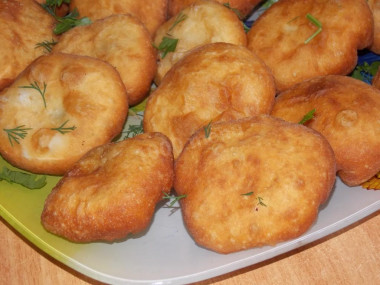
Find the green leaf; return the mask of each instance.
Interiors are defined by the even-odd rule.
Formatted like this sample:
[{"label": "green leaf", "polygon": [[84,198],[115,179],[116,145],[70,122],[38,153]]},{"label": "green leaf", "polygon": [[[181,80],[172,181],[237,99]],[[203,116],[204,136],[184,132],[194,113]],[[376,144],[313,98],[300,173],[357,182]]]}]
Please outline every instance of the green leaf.
[{"label": "green leaf", "polygon": [[314,109],[310,111],[306,114],[304,116],[299,122],[299,124],[304,124],[308,121],[312,119],[313,119],[315,111],[317,110],[315,109]]},{"label": "green leaf", "polygon": [[173,52],[176,50],[177,42],[178,44],[178,39],[173,38],[164,36],[159,46],[155,48],[157,48],[160,52],[161,50],[161,58],[164,58],[169,52]]},{"label": "green leaf", "polygon": [[0,180],[4,180],[10,183],[14,183],[19,184],[27,188],[32,189],[39,189],[45,186],[47,182],[46,181],[46,176],[33,174],[17,171],[13,171],[4,166],[2,170],[2,172],[0,172]]},{"label": "green leaf", "polygon": [[308,43],[319,34],[322,30],[322,25],[320,21],[315,18],[315,17],[308,13],[306,16],[307,19],[318,28],[315,33],[314,33],[307,39],[306,39],[304,43],[306,44]]}]

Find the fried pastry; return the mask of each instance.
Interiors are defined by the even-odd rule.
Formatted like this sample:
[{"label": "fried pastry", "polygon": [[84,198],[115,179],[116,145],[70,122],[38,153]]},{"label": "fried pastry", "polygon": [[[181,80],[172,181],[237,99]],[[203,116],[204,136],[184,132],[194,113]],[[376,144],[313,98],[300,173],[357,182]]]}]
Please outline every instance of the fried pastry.
[{"label": "fried pastry", "polygon": [[98,20],[87,26],[80,26],[70,30],[61,36],[58,43],[53,47],[53,51],[91,56],[107,61],[117,69],[126,87],[128,95],[128,101],[130,105],[134,105],[142,101],[147,95],[157,68],[156,59],[156,51],[152,45],[150,36],[143,24],[131,15],[114,15]]},{"label": "fried pastry", "polygon": [[121,131],[128,112],[128,101],[125,88],[118,73],[109,63],[93,58],[66,54],[55,53],[36,58],[16,79],[12,85],[0,92],[0,152],[3,157],[16,167],[36,173],[63,175],[85,152],[94,147],[109,142]]},{"label": "fried pastry", "polygon": [[304,80],[323,75],[347,75],[353,70],[357,62],[357,51],[369,47],[373,39],[373,18],[366,0],[325,1],[318,1],[308,0],[304,1],[290,0],[283,0],[275,3],[258,18],[247,35],[249,49],[256,53],[271,69],[275,78],[277,89],[282,91]]},{"label": "fried pastry", "polygon": [[77,9],[81,17],[89,17],[92,21],[106,17],[115,14],[131,14],[141,21],[146,27],[152,36],[153,36],[158,27],[166,20],[167,14],[167,0],[142,1],[130,0],[71,0],[70,5],[71,10]]},{"label": "fried pastry", "polygon": [[[165,75],[172,66],[192,49],[209,43],[222,42],[245,46],[247,41],[245,32],[242,23],[234,12],[221,4],[214,1],[204,0],[198,0],[190,6],[186,8],[160,26],[154,38],[154,45],[159,48],[158,63],[158,70],[155,78],[155,82],[158,86]],[[175,40],[176,42],[175,50],[172,50],[172,46]],[[166,49],[166,42],[170,47]],[[160,48],[164,44],[164,48]]]},{"label": "fried pastry", "polygon": [[378,0],[367,0],[368,4],[372,12],[374,20],[374,37],[373,42],[369,48],[371,51],[377,54],[380,54],[380,1]]},{"label": "fried pastry", "polygon": [[347,76],[332,75],[315,78],[301,83],[279,94],[271,115],[292,122],[298,122],[311,110],[315,109],[314,117],[306,123],[307,126],[316,130],[326,137],[333,149],[337,160],[337,173],[345,184],[349,186],[359,185],[374,176],[380,169],[380,91],[373,87],[359,80]]},{"label": "fried pastry", "polygon": [[166,137],[158,133],[146,133],[115,143],[106,144],[92,149],[79,160],[65,175],[54,188],[46,200],[43,212],[41,217],[43,226],[49,231],[75,242],[112,241],[124,238],[129,234],[135,234],[144,230],[148,227],[153,216],[157,202],[161,200],[163,194],[170,191],[173,181],[173,158],[171,144]]},{"label": "fried pastry", "polygon": [[165,77],[161,84],[148,98],[143,123],[144,130],[150,132],[154,131],[163,133],[170,139],[173,145],[174,157],[178,156],[186,142],[195,131],[211,122],[223,121],[256,115],[270,112],[274,102],[275,90],[274,80],[270,72],[263,62],[245,47],[226,43],[212,43],[195,49],[174,65]]},{"label": "fried pastry", "polygon": [[[245,18],[251,13],[255,6],[261,2],[261,0],[232,0],[228,1],[224,0],[216,0],[216,2],[218,2],[222,4],[228,4],[230,8],[237,12],[237,13],[242,19]],[[169,0],[168,3],[168,16],[171,17],[179,13],[180,11],[197,1],[195,0]]]},{"label": "fried pastry", "polygon": [[0,90],[12,83],[19,73],[25,68],[35,59],[46,52],[43,47],[39,47],[38,44],[48,41],[57,40],[53,33],[53,29],[55,21],[40,5],[33,0],[25,0],[21,1],[10,0],[6,1],[0,1]]},{"label": "fried pastry", "polygon": [[309,229],[316,219],[320,204],[327,200],[335,180],[335,160],[333,151],[325,138],[315,131],[300,124],[294,124],[265,115],[260,115],[254,117],[212,124],[207,137],[204,130],[200,130],[192,136],[175,163],[175,176],[174,187],[178,195],[187,195],[180,201],[185,225],[197,244],[220,253],[229,253],[260,246],[276,244],[299,236]]}]

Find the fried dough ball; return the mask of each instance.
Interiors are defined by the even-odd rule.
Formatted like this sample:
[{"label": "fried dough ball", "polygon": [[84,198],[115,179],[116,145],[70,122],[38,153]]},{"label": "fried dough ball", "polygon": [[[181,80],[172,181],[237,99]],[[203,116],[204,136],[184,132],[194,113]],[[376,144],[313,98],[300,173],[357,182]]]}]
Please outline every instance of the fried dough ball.
[{"label": "fried dough ball", "polygon": [[[357,50],[364,49],[372,43],[373,35],[373,19],[372,14],[365,0],[318,1],[308,0],[303,1],[291,0],[282,0],[274,4],[263,14],[256,21],[247,35],[249,49],[256,53],[271,69],[275,78],[277,89],[282,91],[301,81],[318,76],[334,74],[339,75],[349,74],[354,68],[357,62]],[[317,35],[318,26],[312,20],[320,21],[322,29]],[[310,19],[306,18],[309,14]]]},{"label": "fried dough ball", "polygon": [[157,68],[156,59],[156,51],[151,42],[151,37],[143,24],[131,15],[114,15],[98,20],[87,26],[80,26],[70,30],[62,35],[58,43],[54,46],[53,51],[91,56],[107,61],[117,69],[126,87],[130,106],[134,105],[142,101],[148,93]]},{"label": "fried dough ball", "polygon": [[380,54],[380,1],[378,0],[368,0],[368,4],[372,12],[374,20],[374,37],[373,42],[369,48],[372,51],[377,54]]},{"label": "fried dough ball", "polygon": [[265,245],[271,245],[300,236],[311,226],[316,219],[319,207],[328,197],[335,180],[335,159],[331,147],[323,136],[311,129],[299,124],[293,124],[265,115],[233,121],[212,124],[208,138],[202,129],[193,135],[175,163],[175,176],[174,187],[178,195],[187,195],[180,201],[185,225],[197,244],[220,253],[229,253]]},{"label": "fried dough ball", "polygon": [[374,176],[380,169],[380,141],[379,137],[380,131],[380,91],[373,87],[359,80],[347,76],[331,75],[313,79],[299,84],[290,89],[279,94],[272,112],[273,116],[281,118],[291,122],[299,122],[306,113],[315,109],[314,118],[306,123],[308,127],[315,129],[325,136],[333,148],[336,157],[338,174],[344,183],[350,186],[359,185]]},{"label": "fried dough ball", "polygon": [[155,133],[148,134],[146,133],[120,142],[103,145],[93,149],[83,156],[58,183],[47,198],[41,218],[43,226],[49,231],[75,242],[110,241],[125,238],[129,234],[139,233],[148,227],[153,216],[156,204],[163,197],[163,193],[169,192],[173,182],[173,161],[172,150],[169,140],[161,134]]},{"label": "fried dough ball", "polygon": [[195,131],[211,122],[222,121],[256,115],[270,112],[274,102],[275,90],[274,81],[270,72],[263,62],[245,47],[224,43],[213,43],[195,49],[175,65],[164,78],[161,85],[149,96],[146,106],[143,124],[145,131],[155,131],[164,133],[171,141],[173,145],[174,157],[178,156],[186,142]]},{"label": "fried dough ball", "polygon": [[155,82],[158,86],[165,75],[172,66],[192,49],[210,43],[219,42],[223,42],[246,46],[247,38],[242,23],[233,11],[214,1],[204,0],[198,0],[193,4],[174,16],[159,27],[153,42],[158,48],[165,38],[178,39],[175,50],[166,54],[161,49],[158,59],[158,70],[155,78]]},{"label": "fried dough ball", "polygon": [[81,17],[88,17],[93,21],[115,14],[131,14],[141,21],[146,27],[152,36],[153,36],[158,27],[166,20],[167,14],[167,0],[152,0],[148,1],[130,0],[72,0],[70,3],[70,10],[77,9]]},{"label": "fried dough ball", "polygon": [[[238,11],[238,13],[241,18],[245,18],[251,13],[255,6],[261,2],[261,0],[232,0],[228,1],[224,0],[216,0],[216,2],[218,2],[222,4],[229,4],[230,8]],[[185,7],[189,6],[195,2],[197,1],[195,0],[169,0],[168,3],[168,16],[171,17],[175,15],[185,8]]]},{"label": "fried dough ball", "polygon": [[10,0],[6,1],[0,1],[0,90],[12,83],[19,73],[31,63],[35,59],[39,56],[44,54],[45,51],[43,47],[37,47],[36,45],[45,41],[50,41],[55,40],[53,29],[55,21],[40,5],[33,0],[25,0],[21,1]]},{"label": "fried dough ball", "polygon": [[56,175],[63,175],[85,152],[94,147],[109,142],[121,131],[128,112],[128,102],[125,88],[118,73],[112,66],[105,62],[94,58],[74,55],[56,53],[39,57],[18,76],[12,85],[0,92],[0,154],[8,161],[16,167],[32,172]]}]

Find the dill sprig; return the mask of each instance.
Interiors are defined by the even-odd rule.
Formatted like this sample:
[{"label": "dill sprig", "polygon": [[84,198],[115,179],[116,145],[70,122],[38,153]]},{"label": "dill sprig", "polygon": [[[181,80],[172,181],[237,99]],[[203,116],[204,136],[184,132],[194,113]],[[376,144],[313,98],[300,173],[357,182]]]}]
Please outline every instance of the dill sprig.
[{"label": "dill sprig", "polygon": [[174,27],[178,25],[178,24],[186,19],[187,19],[187,15],[182,13],[181,11],[176,17],[173,23],[169,29],[168,32],[172,31],[174,28]]},{"label": "dill sprig", "polygon": [[319,34],[322,30],[322,26],[321,22],[314,17],[310,14],[308,13],[306,16],[307,19],[318,28],[308,39],[306,39],[304,43],[306,44],[308,43]]},{"label": "dill sprig", "polygon": [[75,126],[69,127],[65,127],[65,126],[69,120],[66,120],[62,125],[57,128],[51,128],[51,130],[54,130],[60,132],[62,134],[64,134],[72,131],[76,129],[76,127]]},{"label": "dill sprig", "polygon": [[54,45],[57,44],[57,40],[56,42],[53,38],[51,41],[46,40],[42,42],[36,44],[35,47],[36,48],[42,47],[47,53],[50,53],[51,52]]},{"label": "dill sprig", "polygon": [[26,136],[29,130],[31,130],[31,128],[25,128],[25,125],[21,125],[11,129],[3,129],[7,134],[8,135],[8,139],[12,147],[13,147],[13,142],[16,142],[17,144],[21,143],[19,141],[19,139],[24,139]]},{"label": "dill sprig", "polygon": [[167,206],[169,207],[173,207],[174,204],[180,200],[188,196],[186,194],[177,196],[171,195],[169,193],[163,192],[164,196],[163,195],[162,199],[167,199],[165,200],[171,201],[169,205]]},{"label": "dill sprig", "polygon": [[211,130],[211,125],[212,121],[211,121],[204,127],[205,137],[206,138],[208,138],[210,136]]},{"label": "dill sprig", "polygon": [[29,85],[25,86],[19,86],[19,88],[28,88],[37,90],[40,94],[42,98],[44,103],[44,107],[46,108],[46,104],[45,95],[47,85],[44,81],[43,84],[43,91],[40,87],[38,83],[38,82],[35,81]]}]

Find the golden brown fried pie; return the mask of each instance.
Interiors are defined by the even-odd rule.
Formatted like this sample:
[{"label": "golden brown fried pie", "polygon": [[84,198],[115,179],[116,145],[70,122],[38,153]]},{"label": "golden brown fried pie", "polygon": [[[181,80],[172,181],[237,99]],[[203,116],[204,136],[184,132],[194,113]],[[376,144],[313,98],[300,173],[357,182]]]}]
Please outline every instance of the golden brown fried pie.
[{"label": "golden brown fried pie", "polygon": [[164,42],[166,37],[172,40],[178,40],[174,51],[166,53],[165,50],[160,50],[158,61],[158,71],[155,80],[156,85],[160,84],[161,80],[172,66],[192,49],[207,44],[217,42],[223,42],[246,46],[247,38],[242,23],[234,12],[221,4],[214,1],[204,0],[199,0],[171,18],[159,27],[154,39],[154,43],[156,47],[160,47],[161,43]]},{"label": "golden brown fried pie", "polygon": [[174,157],[178,156],[186,142],[195,131],[211,122],[222,121],[256,115],[270,112],[274,102],[275,90],[274,81],[270,72],[263,62],[245,47],[226,43],[213,43],[195,49],[174,65],[165,77],[161,84],[148,98],[143,122],[145,131],[150,132],[154,131],[162,133],[169,137],[173,145]]},{"label": "golden brown fried pie", "polygon": [[61,36],[58,43],[54,46],[53,51],[91,56],[107,61],[117,69],[126,87],[127,92],[130,105],[134,105],[142,101],[148,93],[157,68],[156,59],[156,51],[151,42],[151,38],[148,32],[141,22],[130,15],[114,15],[98,20],[87,26],[80,26],[70,30]]},{"label": "golden brown fried pie", "polygon": [[378,89],[380,89],[380,74],[379,70],[378,70],[373,78],[371,84],[372,82],[372,85]]},{"label": "golden brown fried pie", "polygon": [[[373,19],[372,14],[365,0],[316,1],[312,0],[301,1],[293,0],[282,0],[274,4],[262,15],[255,22],[247,35],[249,49],[256,53],[271,69],[275,78],[278,90],[282,91],[301,81],[318,76],[334,74],[339,75],[349,74],[354,68],[357,62],[357,50],[367,48],[373,41]],[[318,34],[319,26],[315,20],[321,24],[321,29]]]},{"label": "golden brown fried pie", "polygon": [[373,42],[369,48],[369,49],[375,53],[380,54],[380,1],[378,0],[367,0],[368,4],[373,14],[374,22],[374,37]]},{"label": "golden brown fried pie", "polygon": [[12,82],[22,70],[28,66],[32,61],[45,52],[44,48],[36,45],[45,41],[52,41],[55,37],[52,31],[56,21],[37,3],[33,0],[25,0],[21,1],[10,0],[6,1],[0,1],[0,90],[12,83]]},{"label": "golden brown fried pie", "polygon": [[75,242],[88,242],[100,240],[111,241],[124,238],[129,234],[139,233],[148,227],[153,216],[156,204],[163,196],[163,192],[169,192],[173,182],[173,158],[171,145],[168,139],[161,134],[160,133],[143,134],[120,142],[103,145],[93,149],[86,154],[69,170],[52,191],[46,200],[44,209],[42,213],[42,223],[47,230]]},{"label": "golden brown fried pie", "polygon": [[70,10],[77,9],[81,17],[89,17],[92,21],[106,17],[115,14],[131,14],[140,20],[147,28],[151,35],[153,35],[159,26],[166,20],[167,14],[167,0],[156,0],[152,1],[130,0],[71,0],[70,5]]},{"label": "golden brown fried pie", "polygon": [[120,133],[128,113],[128,103],[125,88],[118,73],[112,66],[105,62],[94,58],[57,53],[39,57],[19,75],[12,85],[0,92],[0,154],[13,165],[31,172],[58,175],[64,174],[79,158],[91,148],[111,141],[116,135]]},{"label": "golden brown fried pie", "polygon": [[[217,0],[215,1],[226,5],[228,4],[231,9],[237,10],[238,15],[242,18],[244,18],[248,16],[251,12],[255,6],[261,2],[261,0],[232,0],[228,1],[224,0]],[[171,17],[175,15],[188,6],[189,6],[195,2],[197,1],[195,0],[169,0],[168,3],[168,13],[169,17]]]},{"label": "golden brown fried pie", "polygon": [[330,75],[313,79],[299,84],[290,89],[279,94],[272,112],[273,116],[281,118],[291,122],[299,122],[303,116],[315,108],[314,118],[306,123],[309,127],[318,131],[327,138],[335,153],[338,174],[344,183],[350,186],[359,185],[374,176],[380,169],[380,91],[373,87],[363,82],[350,77]]},{"label": "golden brown fried pie", "polygon": [[174,187],[178,195],[188,195],[180,200],[185,225],[197,244],[220,253],[229,253],[263,245],[271,245],[300,236],[311,226],[316,219],[319,207],[328,197],[335,180],[335,159],[332,149],[325,138],[313,130],[302,125],[289,123],[266,115],[259,116],[233,121],[212,124],[207,137],[203,129],[194,134],[175,163],[175,178]]}]

